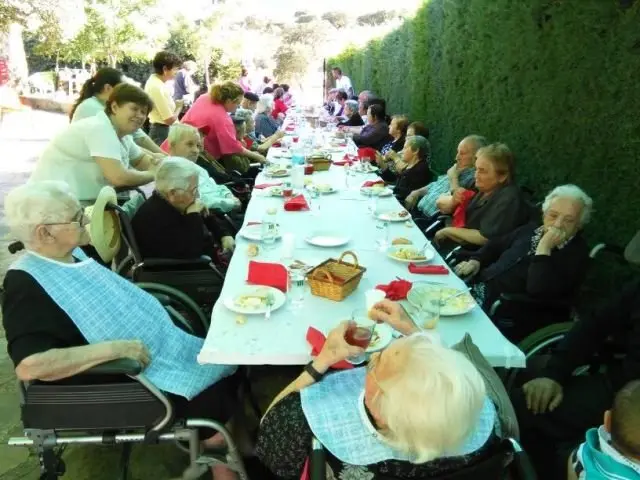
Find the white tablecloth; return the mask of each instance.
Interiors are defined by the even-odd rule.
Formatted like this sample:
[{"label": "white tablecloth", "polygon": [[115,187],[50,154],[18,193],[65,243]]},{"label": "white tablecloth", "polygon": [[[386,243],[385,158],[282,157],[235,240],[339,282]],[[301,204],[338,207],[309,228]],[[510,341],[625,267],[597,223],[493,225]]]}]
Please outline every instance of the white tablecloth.
[{"label": "white tablecloth", "polygon": [[[249,315],[245,324],[236,323],[237,316],[218,301],[213,309],[210,329],[198,359],[202,363],[235,364],[305,364],[311,360],[310,347],[305,339],[308,327],[312,326],[326,333],[356,310],[365,307],[364,292],[382,283],[388,283],[398,277],[411,281],[435,281],[462,288],[464,283],[453,272],[445,276],[410,274],[406,264],[392,260],[378,250],[375,240],[382,236],[376,221],[368,212],[368,200],[359,193],[358,185],[376,176],[361,174],[351,178],[352,190],[346,190],[344,167],[332,166],[328,172],[315,172],[312,177],[315,183],[329,183],[341,191],[322,196],[319,202],[320,210],[307,212],[285,212],[282,198],[268,197],[256,191],[248,206],[245,222],[260,221],[268,207],[278,207],[277,219],[282,231],[296,234],[296,259],[315,264],[330,258],[337,258],[345,249],[355,252],[359,261],[367,270],[357,290],[343,302],[335,302],[308,294],[302,308],[293,311],[288,301],[281,309],[273,312],[268,322],[263,315]],[[436,330],[445,344],[451,345],[461,340],[468,332],[492,366],[525,367],[525,359],[523,353],[503,337],[483,311],[477,307],[465,315],[441,318]],[[246,254],[248,241],[238,235],[236,249],[228,270],[221,298],[231,297],[246,281],[250,258]],[[349,244],[338,248],[320,248],[308,244],[303,240],[308,234],[320,230],[338,231],[351,237]],[[412,221],[410,227],[403,222],[389,224],[389,239],[401,236],[410,239],[418,246],[427,241]],[[270,250],[264,250],[260,245],[260,255],[254,260],[279,262],[281,255],[280,241]],[[394,197],[379,200],[378,209],[396,210],[400,208]],[[275,182],[261,175],[255,183]],[[438,255],[432,264],[444,264]]]}]

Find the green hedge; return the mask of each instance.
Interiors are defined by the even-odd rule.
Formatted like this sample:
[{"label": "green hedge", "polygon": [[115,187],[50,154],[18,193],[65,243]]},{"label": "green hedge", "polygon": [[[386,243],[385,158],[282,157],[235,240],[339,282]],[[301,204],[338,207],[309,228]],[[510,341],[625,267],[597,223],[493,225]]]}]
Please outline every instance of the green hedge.
[{"label": "green hedge", "polygon": [[517,155],[519,180],[542,196],[555,185],[570,182],[578,184],[594,197],[596,210],[588,232],[591,240],[625,243],[640,225],[640,1],[625,9],[618,0],[430,0],[400,28],[382,39],[370,42],[363,50],[350,49],[328,62],[341,67],[357,89],[371,89],[387,100],[390,113],[408,113],[413,119],[425,121],[430,126],[436,167],[442,171],[451,163],[458,140],[468,133],[480,133],[495,141],[505,141]]}]

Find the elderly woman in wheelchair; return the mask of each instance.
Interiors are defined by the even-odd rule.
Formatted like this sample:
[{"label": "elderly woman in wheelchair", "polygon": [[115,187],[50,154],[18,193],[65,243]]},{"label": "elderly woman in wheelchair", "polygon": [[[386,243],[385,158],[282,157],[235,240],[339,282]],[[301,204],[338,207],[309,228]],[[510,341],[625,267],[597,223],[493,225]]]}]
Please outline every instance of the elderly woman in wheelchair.
[{"label": "elderly woman in wheelchair", "polygon": [[471,252],[459,251],[454,254],[459,263],[455,267],[455,272],[473,284],[472,293],[487,312],[491,312],[492,306],[505,294],[528,296],[538,301],[556,301],[569,303],[585,276],[588,265],[589,248],[580,231],[590,219],[593,201],[585,192],[575,185],[562,185],[552,190],[546,197],[542,206],[542,226],[537,222],[531,222],[505,235],[491,239],[481,249]]},{"label": "elderly woman in wheelchair", "polygon": [[[15,365],[16,374],[21,381],[72,381],[71,377],[102,363],[121,358],[135,359],[145,366],[145,376],[154,386],[168,394],[179,418],[200,417],[225,422],[230,418],[235,395],[236,366],[198,365],[196,358],[204,340],[189,334],[174,325],[167,312],[156,298],[86,256],[79,247],[88,244],[90,240],[86,227],[90,220],[65,183],[48,181],[28,183],[11,191],[5,201],[5,214],[11,233],[24,243],[27,252],[11,265],[4,281],[4,293],[2,309],[9,354]],[[215,445],[220,441],[215,436],[204,441],[208,445]]]},{"label": "elderly woman in wheelchair", "polygon": [[384,300],[376,306],[372,314],[377,321],[384,321],[408,337],[397,340],[383,351],[372,355],[367,368],[356,368],[328,375],[329,367],[363,350],[345,343],[345,334],[348,324],[344,322],[331,331],[322,350],[305,371],[276,397],[262,421],[257,444],[258,456],[268,468],[280,478],[300,478],[314,434],[330,453],[327,463],[337,478],[359,479],[392,478],[425,478],[453,472],[483,460],[497,440],[494,429],[498,422],[494,404],[487,396],[483,379],[472,363],[464,355],[439,345],[434,339],[418,332],[399,304]]}]

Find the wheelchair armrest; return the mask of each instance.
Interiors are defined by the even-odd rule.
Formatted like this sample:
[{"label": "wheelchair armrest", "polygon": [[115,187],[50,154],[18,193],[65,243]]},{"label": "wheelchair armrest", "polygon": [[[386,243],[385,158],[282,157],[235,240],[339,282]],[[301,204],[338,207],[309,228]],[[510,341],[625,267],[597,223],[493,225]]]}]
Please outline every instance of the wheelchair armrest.
[{"label": "wheelchair armrest", "polygon": [[491,307],[489,315],[494,315],[503,304],[519,304],[524,306],[533,307],[540,310],[546,310],[561,311],[570,310],[573,304],[568,300],[555,300],[541,299],[524,294],[512,293],[502,293],[499,298]]},{"label": "wheelchair armrest", "polygon": [[427,227],[424,231],[424,234],[428,237],[446,226],[446,221],[452,217],[448,215],[440,215],[434,220],[432,224]]},{"label": "wheelchair armrest", "polygon": [[78,374],[83,376],[98,375],[128,375],[135,376],[140,374],[143,370],[143,365],[139,362],[133,359],[127,358],[118,359],[103,363],[95,366]]},{"label": "wheelchair armrest", "polygon": [[590,252],[589,257],[592,259],[596,258],[600,253],[608,253],[621,258],[619,259],[624,259],[624,248],[617,245],[612,245],[604,243],[599,243],[592,248]]},{"label": "wheelchair armrest", "polygon": [[515,439],[509,438],[508,440],[511,442],[514,454],[512,464],[512,468],[515,472],[515,478],[526,480],[536,480],[537,476],[536,472],[528,456]]},{"label": "wheelchair armrest", "polygon": [[206,266],[210,265],[212,261],[210,257],[204,255],[198,258],[188,259],[175,259],[153,258],[148,258],[143,260],[142,266],[147,267],[162,267],[185,266]]},{"label": "wheelchair armrest", "polygon": [[262,166],[262,163],[258,162],[254,163],[250,163],[250,167],[253,168],[257,168]]}]

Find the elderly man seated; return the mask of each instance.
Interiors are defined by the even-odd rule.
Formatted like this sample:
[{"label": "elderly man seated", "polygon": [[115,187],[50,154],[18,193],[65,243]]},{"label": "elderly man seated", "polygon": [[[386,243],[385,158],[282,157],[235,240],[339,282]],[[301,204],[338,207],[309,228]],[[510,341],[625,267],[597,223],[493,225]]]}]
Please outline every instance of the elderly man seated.
[{"label": "elderly man seated", "polygon": [[[640,379],[640,282],[637,275],[592,312],[582,315],[549,357],[542,362],[529,361],[522,388],[515,389],[512,397],[518,418],[523,446],[530,456],[541,479],[565,479],[567,471],[567,456],[584,438],[587,429],[600,425],[603,412],[611,408],[616,394],[629,382]],[[640,231],[625,249],[625,259],[635,266],[640,265]],[[589,364],[596,354],[606,353],[614,344],[616,355],[600,355],[602,367],[585,375],[573,375],[577,368]],[[629,478],[625,477],[605,477],[610,478]],[[636,413],[640,407],[635,405]],[[637,463],[631,465],[638,469]]]},{"label": "elderly man seated", "polygon": [[[196,359],[204,340],[191,335],[176,327],[161,304],[153,297],[118,275],[85,256],[79,247],[88,244],[90,239],[85,227],[89,221],[76,198],[65,183],[52,181],[27,183],[11,191],[5,199],[5,216],[12,235],[24,243],[27,252],[11,265],[5,277],[2,313],[8,353],[14,364],[17,377],[23,381],[66,382],[71,377],[102,363],[121,358],[131,358],[145,365],[145,375],[155,386],[169,394],[179,418],[203,417],[225,422],[231,417],[237,400],[235,366],[200,365]],[[205,444],[211,446],[219,445],[220,439],[210,435]],[[234,478],[227,476],[217,467],[216,478]]]},{"label": "elderly man seated", "polygon": [[354,127],[360,127],[364,125],[364,122],[358,111],[358,104],[356,100],[346,100],[344,108],[344,114],[343,116],[344,120],[338,122],[337,126]]},{"label": "elderly man seated", "polygon": [[169,128],[168,140],[169,152],[171,156],[184,158],[194,163],[195,168],[198,173],[198,190],[200,199],[208,209],[212,209],[224,213],[239,209],[241,205],[240,201],[235,197],[229,188],[223,185],[217,185],[215,181],[209,174],[207,170],[197,164],[198,159],[203,150],[202,145],[202,138],[199,131],[191,125],[179,123],[176,123]]},{"label": "elderly man seated", "polygon": [[385,322],[408,337],[397,340],[381,352],[372,354],[368,366],[326,375],[331,366],[351,356],[362,353],[362,349],[347,343],[345,336],[350,326],[346,321],[331,331],[321,352],[305,369],[303,373],[277,396],[261,422],[256,451],[263,463],[279,478],[299,479],[314,434],[327,449],[330,478],[423,478],[440,477],[472,465],[485,459],[496,439],[494,429],[498,422],[494,405],[487,396],[483,379],[472,363],[464,355],[439,345],[427,335],[416,333],[416,328],[399,304],[384,300],[375,306],[370,315],[377,321]]},{"label": "elderly man seated", "polygon": [[199,197],[199,171],[197,166],[188,160],[172,156],[163,162],[156,175],[154,193],[139,208],[132,220],[132,225],[137,242],[143,257],[182,259],[196,258],[205,255],[216,259],[216,246],[221,246],[223,252],[232,252],[235,247],[235,241],[226,228],[211,215]]},{"label": "elderly man seated", "polygon": [[421,188],[413,191],[406,197],[405,206],[409,209],[417,208],[421,214],[428,218],[433,216],[440,211],[444,213],[452,213],[457,205],[453,192],[459,189],[470,189],[474,187],[475,181],[474,177],[475,171],[474,165],[477,151],[488,144],[484,137],[477,135],[469,135],[459,143],[454,164],[448,170],[446,174],[441,176],[436,180]]}]

